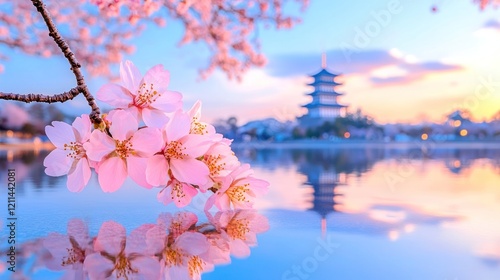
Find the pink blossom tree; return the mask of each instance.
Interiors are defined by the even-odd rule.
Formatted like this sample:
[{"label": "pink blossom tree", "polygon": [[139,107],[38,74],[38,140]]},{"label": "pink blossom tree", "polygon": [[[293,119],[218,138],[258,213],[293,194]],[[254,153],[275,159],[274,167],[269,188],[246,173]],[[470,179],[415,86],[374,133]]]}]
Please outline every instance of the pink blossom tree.
[{"label": "pink blossom tree", "polygon": [[474,4],[475,4],[479,5],[481,9],[484,9],[489,6],[497,6],[500,2],[499,0],[473,0]]},{"label": "pink blossom tree", "polygon": [[[181,22],[185,29],[180,45],[192,42],[202,42],[211,52],[208,65],[201,73],[205,76],[218,67],[230,77],[238,77],[251,66],[262,66],[266,60],[259,50],[259,45],[256,35],[260,24],[281,28],[290,28],[300,20],[294,16],[286,15],[283,8],[286,0],[248,0],[244,1],[222,0],[65,0],[49,1],[45,2],[54,22],[59,26],[64,27],[63,35],[89,73],[93,75],[111,75],[110,66],[123,60],[123,54],[134,52],[134,47],[129,39],[139,34],[149,25],[165,26],[170,20]],[[29,1],[14,1],[0,0],[0,45],[11,47],[28,54],[47,57],[58,54],[58,47],[48,36],[39,16]],[[308,0],[295,0],[302,8],[306,7]],[[8,58],[0,54],[0,61]]]},{"label": "pink blossom tree", "polygon": [[[88,88],[80,69],[81,65],[53,22],[51,15],[42,0],[32,0],[33,4],[41,15],[49,31],[49,34],[68,61],[76,80],[76,86],[68,91],[57,95],[0,93],[0,99],[28,102],[65,102],[82,93],[91,108],[91,113],[76,119],[72,125],[61,122],[52,122],[52,126],[46,126],[46,133],[56,149],[49,154],[44,162],[46,174],[52,176],[68,176],[68,189],[74,192],[82,191],[89,181],[92,168],[98,175],[100,187],[107,192],[113,192],[119,189],[129,176],[139,185],[148,188],[156,186],[163,189],[157,199],[166,204],[173,201],[179,208],[189,204],[198,191],[204,193],[209,191],[213,193],[205,208],[209,210],[214,203],[219,209],[240,208],[251,208],[255,197],[265,193],[269,184],[266,181],[254,178],[248,165],[241,166],[230,147],[231,141],[216,133],[212,126],[201,121],[201,103],[197,103],[187,112],[182,111],[182,94],[168,91],[169,72],[160,65],[155,65],[143,77],[131,61],[122,62],[120,66],[121,84],[106,84],[97,93],[98,99],[117,107],[108,114],[102,114]],[[120,4],[137,3],[115,1],[109,2],[95,1],[99,6],[106,5],[106,16],[119,16]],[[157,9],[156,5],[142,12],[148,14]]]}]

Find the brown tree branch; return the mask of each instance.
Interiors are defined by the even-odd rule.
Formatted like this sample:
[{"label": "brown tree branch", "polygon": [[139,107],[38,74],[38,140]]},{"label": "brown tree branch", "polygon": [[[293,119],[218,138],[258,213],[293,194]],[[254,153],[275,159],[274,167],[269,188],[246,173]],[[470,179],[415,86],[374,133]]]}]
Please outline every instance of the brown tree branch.
[{"label": "brown tree branch", "polygon": [[55,25],[52,20],[48,11],[42,0],[32,0],[33,5],[35,6],[37,10],[42,16],[46,24],[49,31],[49,36],[53,38],[58,47],[59,47],[71,66],[70,70],[72,71],[76,79],[77,87],[73,88],[69,91],[58,95],[50,96],[39,94],[31,94],[25,95],[9,93],[4,93],[0,92],[0,99],[20,101],[28,103],[33,101],[38,102],[50,103],[57,102],[64,102],[72,99],[80,93],[83,94],[92,110],[92,111],[89,117],[93,123],[97,125],[101,123],[102,119],[100,117],[100,110],[95,101],[86,84],[83,76],[80,70],[81,66],[65,41],[60,35]]},{"label": "brown tree branch", "polygon": [[6,93],[0,92],[0,99],[18,101],[27,103],[34,102],[52,103],[59,102],[64,102],[72,99],[80,93],[82,89],[77,87],[70,89],[68,92],[64,92],[60,94],[54,95],[48,96],[50,95],[36,94],[22,94]]}]

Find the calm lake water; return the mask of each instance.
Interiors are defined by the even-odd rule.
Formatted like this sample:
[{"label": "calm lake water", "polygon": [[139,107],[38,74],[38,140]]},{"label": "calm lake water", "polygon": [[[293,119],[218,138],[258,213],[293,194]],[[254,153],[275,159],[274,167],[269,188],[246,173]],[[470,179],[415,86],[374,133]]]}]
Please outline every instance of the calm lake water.
[{"label": "calm lake water", "polygon": [[[500,149],[420,149],[416,145],[414,149],[368,148],[292,149],[241,149],[235,150],[241,161],[251,163],[257,176],[271,182],[270,192],[256,203],[256,209],[269,221],[269,230],[257,234],[258,246],[251,246],[250,256],[243,258],[231,257],[231,263],[216,266],[212,272],[203,273],[202,279],[288,279],[292,280],[315,279],[385,279],[500,280]],[[44,267],[47,253],[40,240],[55,232],[64,235],[71,231],[67,225],[77,221],[86,225],[90,236],[96,236],[103,223],[111,221],[130,232],[144,224],[156,223],[159,216],[179,212],[175,207],[161,205],[156,199],[157,190],[144,190],[130,181],[116,193],[102,194],[94,174],[88,187],[78,194],[67,191],[65,179],[49,177],[44,174],[42,163],[46,153],[25,152],[16,154],[0,151],[0,180],[4,186],[1,190],[0,217],[2,217],[0,279],[9,279],[13,275],[7,270],[6,254],[8,250],[7,169],[16,169],[16,243],[22,250],[17,253],[16,279],[58,279],[64,273],[51,271]],[[199,224],[209,220],[202,211],[203,198],[199,198],[190,206],[182,210],[197,214]]]}]

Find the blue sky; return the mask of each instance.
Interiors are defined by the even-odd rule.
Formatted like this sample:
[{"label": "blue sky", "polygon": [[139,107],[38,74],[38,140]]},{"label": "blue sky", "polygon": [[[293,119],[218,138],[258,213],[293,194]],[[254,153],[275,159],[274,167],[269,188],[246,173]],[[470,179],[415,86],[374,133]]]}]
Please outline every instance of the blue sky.
[{"label": "blue sky", "polygon": [[[168,20],[165,28],[150,27],[140,37],[133,39],[137,51],[128,57],[144,72],[159,62],[171,71],[171,89],[184,93],[186,109],[198,99],[204,103],[203,116],[208,121],[235,116],[242,122],[254,119],[272,117],[282,120],[292,119],[305,113],[299,106],[308,103],[309,99],[305,94],[312,90],[305,85],[309,80],[306,76],[320,70],[322,51],[327,53],[328,67],[331,71],[345,74],[339,78],[345,84],[338,90],[345,93],[339,102],[350,105],[349,110],[354,111],[359,108],[382,123],[397,122],[441,121],[444,115],[458,108],[468,109],[477,120],[489,119],[500,107],[500,96],[495,87],[489,86],[490,91],[482,95],[474,94],[485,89],[484,80],[494,84],[500,63],[500,26],[496,20],[500,18],[500,11],[492,8],[482,12],[468,0],[428,0],[420,1],[400,0],[346,1],[311,0],[310,6],[302,13],[297,12],[297,7],[292,1],[287,7],[290,12],[300,14],[303,22],[290,30],[258,29],[263,52],[269,61],[265,67],[249,70],[241,83],[229,81],[223,73],[216,72],[204,81],[199,78],[198,70],[208,65],[208,52],[201,43],[178,46],[182,33],[182,26],[177,22]],[[10,60],[4,63],[5,71],[0,76],[1,91],[24,93],[35,92],[60,92],[73,87],[73,78],[63,57],[38,58],[2,48],[1,52],[10,56]],[[82,113],[88,112],[82,96],[64,107],[66,111]],[[91,91],[95,93],[107,81],[102,78],[92,78],[86,75]],[[431,13],[432,5],[438,5],[438,12]]]}]

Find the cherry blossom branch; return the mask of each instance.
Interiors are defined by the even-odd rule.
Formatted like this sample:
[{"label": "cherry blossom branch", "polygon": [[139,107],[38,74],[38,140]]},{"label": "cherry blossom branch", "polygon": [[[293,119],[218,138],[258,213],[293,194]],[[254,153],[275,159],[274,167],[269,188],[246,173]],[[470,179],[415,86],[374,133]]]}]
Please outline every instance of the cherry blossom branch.
[{"label": "cherry blossom branch", "polygon": [[64,102],[72,99],[78,95],[82,90],[80,87],[75,87],[66,92],[60,94],[54,95],[32,94],[20,94],[8,93],[0,92],[0,99],[18,101],[27,103],[34,102],[52,103],[59,102]]},{"label": "cherry blossom branch", "polygon": [[47,10],[42,0],[32,0],[33,5],[35,6],[37,10],[42,16],[46,24],[49,31],[49,36],[53,38],[53,39],[68,61],[71,66],[71,70],[76,78],[77,86],[69,91],[61,94],[50,96],[39,94],[30,94],[26,95],[10,93],[4,93],[0,92],[0,99],[20,101],[28,103],[33,101],[38,102],[50,103],[57,102],[64,102],[72,99],[80,93],[83,94],[92,110],[90,117],[91,121],[95,124],[99,124],[103,121],[100,117],[100,110],[95,101],[86,84],[83,76],[80,70],[81,65],[80,64],[71,50],[69,46],[60,35]]},{"label": "cherry blossom branch", "polygon": [[[288,28],[300,22],[299,18],[284,11],[284,3],[295,2],[304,10],[310,0],[247,0],[243,1],[225,0],[193,0],[73,0],[71,1],[44,1],[53,21],[66,28],[59,31],[69,45],[79,47],[72,51],[90,75],[102,77],[117,78],[111,67],[124,60],[124,55],[133,53],[135,47],[131,39],[142,33],[145,29],[152,25],[163,27],[167,21],[179,21],[184,27],[184,33],[179,45],[198,42],[208,49],[207,64],[201,67],[200,76],[207,77],[214,69],[219,69],[226,73],[229,78],[241,78],[244,72],[254,66],[264,66],[266,59],[261,51],[258,33],[260,28],[276,27],[281,28]],[[6,13],[0,13],[0,45],[17,49],[27,54],[48,57],[59,53],[59,49],[47,35],[45,26],[38,25],[39,17],[29,1],[10,1],[0,0],[0,10],[10,11]],[[0,73],[3,68],[1,64],[6,57],[0,57]]]}]

